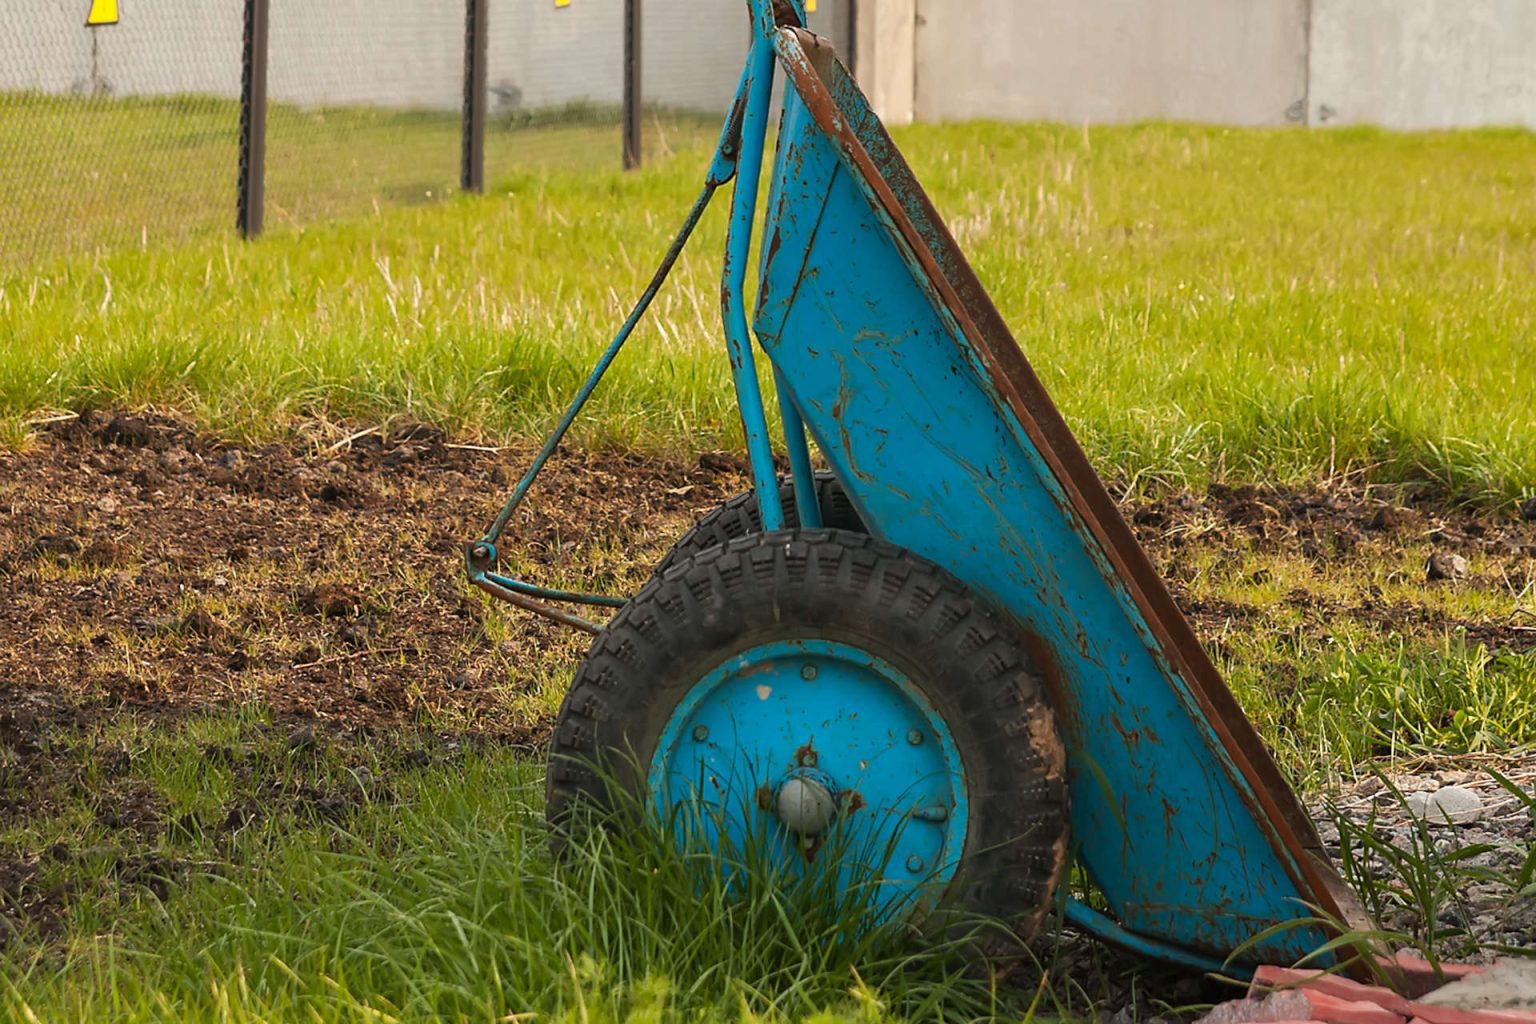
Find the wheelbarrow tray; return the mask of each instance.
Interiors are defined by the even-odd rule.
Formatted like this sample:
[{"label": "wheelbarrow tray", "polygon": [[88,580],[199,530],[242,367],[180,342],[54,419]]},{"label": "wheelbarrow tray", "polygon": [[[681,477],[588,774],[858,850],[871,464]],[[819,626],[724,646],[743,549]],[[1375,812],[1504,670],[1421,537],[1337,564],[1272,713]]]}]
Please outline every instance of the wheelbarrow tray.
[{"label": "wheelbarrow tray", "polygon": [[775,43],[788,80],[763,237],[755,333],[781,377],[781,385],[871,532],[939,564],[1013,614],[1036,652],[1070,754],[1073,846],[1112,916],[1082,915],[1091,927],[1152,951],[1185,950],[1222,959],[1277,923],[1299,922],[1248,945],[1241,961],[1297,960],[1327,940],[1324,928],[1298,921],[1316,912],[1357,928],[1365,919],[1322,851],[1315,828],[1193,633],[909,167],[830,47],[804,29],[782,28]]}]

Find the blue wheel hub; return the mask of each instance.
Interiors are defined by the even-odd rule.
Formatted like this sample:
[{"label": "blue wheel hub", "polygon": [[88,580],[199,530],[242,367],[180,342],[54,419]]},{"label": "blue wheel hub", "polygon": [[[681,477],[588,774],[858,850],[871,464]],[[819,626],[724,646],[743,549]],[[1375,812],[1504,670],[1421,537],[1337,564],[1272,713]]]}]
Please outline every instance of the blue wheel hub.
[{"label": "blue wheel hub", "polygon": [[776,863],[812,865],[821,851],[836,848],[838,880],[874,879],[880,884],[876,910],[884,916],[908,908],[912,901],[950,881],[959,863],[969,820],[963,765],[949,729],[926,697],[899,668],[855,646],[823,640],[794,640],[760,645],[729,659],[693,685],[667,721],[648,769],[649,790],[664,816],[679,802],[691,802],[707,841],[739,850],[759,842]]}]

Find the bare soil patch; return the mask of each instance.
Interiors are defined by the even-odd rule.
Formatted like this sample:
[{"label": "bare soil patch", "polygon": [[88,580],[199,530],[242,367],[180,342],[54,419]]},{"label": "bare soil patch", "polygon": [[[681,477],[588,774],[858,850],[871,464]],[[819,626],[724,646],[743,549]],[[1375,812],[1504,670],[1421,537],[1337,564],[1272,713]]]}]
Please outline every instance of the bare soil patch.
[{"label": "bare soil patch", "polygon": [[[492,607],[462,582],[460,546],[484,530],[532,450],[484,451],[456,444],[421,425],[362,433],[337,446],[274,444],[244,449],[163,415],[95,413],[53,427],[27,452],[0,454],[0,571],[9,599],[0,604],[0,712],[29,693],[80,708],[192,709],[259,700],[280,716],[310,716],[339,725],[383,727],[427,719],[536,743],[545,724],[504,714],[520,680],[580,654],[581,641],[538,619]],[[1529,584],[1536,575],[1536,525],[1513,514],[1446,507],[1431,491],[1211,487],[1205,496],[1182,492],[1125,505],[1124,510],[1200,631],[1209,633],[1257,614],[1252,606],[1191,596],[1192,558],[1201,551],[1244,549],[1292,553],[1335,575],[1410,547],[1478,560],[1483,577],[1423,581],[1425,587]],[[747,485],[740,458],[712,451],[688,461],[577,451],[558,456],[509,533],[503,553],[531,575],[624,593],[632,591],[692,520]],[[1536,646],[1536,621],[1458,619],[1426,606],[1379,600],[1367,589],[1344,601],[1298,590],[1284,600],[1318,623],[1344,616],[1391,631],[1465,629],[1474,640],[1521,650]]]}]

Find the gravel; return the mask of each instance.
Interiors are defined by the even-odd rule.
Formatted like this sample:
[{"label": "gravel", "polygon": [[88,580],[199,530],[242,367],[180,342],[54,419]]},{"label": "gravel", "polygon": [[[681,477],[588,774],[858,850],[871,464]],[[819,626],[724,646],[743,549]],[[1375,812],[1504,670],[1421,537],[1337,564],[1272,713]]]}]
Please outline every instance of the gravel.
[{"label": "gravel", "polygon": [[[1489,963],[1499,956],[1498,946],[1519,949],[1536,947],[1536,894],[1521,894],[1518,877],[1536,845],[1536,830],[1529,807],[1484,773],[1441,770],[1392,778],[1390,787],[1374,776],[1364,779],[1311,808],[1327,851],[1337,860],[1340,855],[1340,830],[1334,815],[1410,854],[1416,851],[1440,862],[1429,869],[1451,876],[1439,889],[1440,903],[1430,909],[1438,942],[1450,944],[1436,951],[1458,959]],[[1398,867],[1372,857],[1365,864],[1385,895],[1381,924],[1388,929],[1422,935],[1430,925],[1423,910],[1402,896],[1408,889]],[[1536,776],[1536,766],[1503,766],[1504,775],[1523,778],[1526,788]]]}]

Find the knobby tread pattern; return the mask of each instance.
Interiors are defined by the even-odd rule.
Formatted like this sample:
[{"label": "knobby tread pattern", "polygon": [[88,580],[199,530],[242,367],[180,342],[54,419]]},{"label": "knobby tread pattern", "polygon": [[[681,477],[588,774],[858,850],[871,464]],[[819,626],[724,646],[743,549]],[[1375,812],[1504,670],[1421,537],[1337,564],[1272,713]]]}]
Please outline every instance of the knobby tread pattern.
[{"label": "knobby tread pattern", "polygon": [[[704,516],[674,545],[655,570],[658,575],[709,548],[721,546],[741,537],[762,532],[762,523],[757,506],[755,489],[734,496]],[[866,533],[866,528],[841,485],[829,471],[818,471],[813,475],[823,528]],[[800,527],[792,480],[784,477],[779,483],[780,498],[785,515],[786,527],[791,529]]]},{"label": "knobby tread pattern", "polygon": [[669,717],[692,685],[732,655],[766,642],[816,638],[850,643],[897,666],[923,691],[952,731],[966,777],[971,816],[960,868],[944,896],[953,907],[1007,920],[1021,938],[1037,930],[1066,865],[1068,799],[1064,752],[1040,677],[1014,623],[951,575],[912,553],[860,533],[826,529],[751,533],[708,547],[657,572],[595,640],[560,710],[552,742],[547,788],[548,816],[558,835],[580,809],[614,806],[613,785],[642,794],[645,768]]}]

